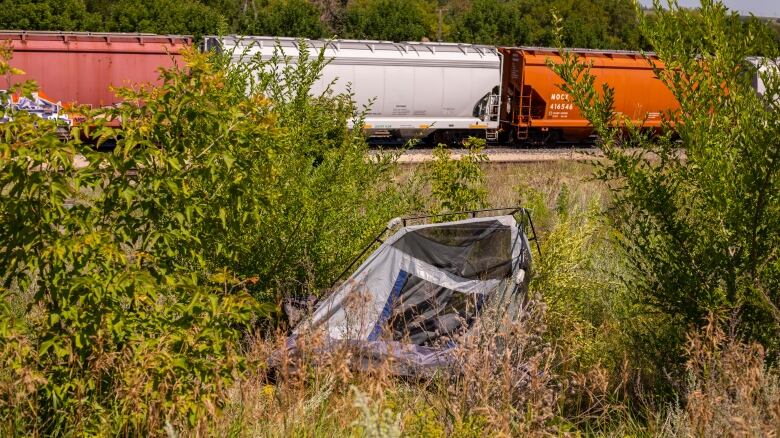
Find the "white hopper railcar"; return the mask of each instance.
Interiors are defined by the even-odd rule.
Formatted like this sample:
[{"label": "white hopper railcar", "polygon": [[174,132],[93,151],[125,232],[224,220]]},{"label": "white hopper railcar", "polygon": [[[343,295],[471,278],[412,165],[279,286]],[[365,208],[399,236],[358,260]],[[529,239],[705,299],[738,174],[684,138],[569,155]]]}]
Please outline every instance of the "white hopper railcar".
[{"label": "white hopper railcar", "polygon": [[331,82],[336,93],[345,92],[350,87],[358,108],[368,104],[373,100],[366,115],[364,129],[374,143],[420,138],[433,143],[456,143],[469,136],[475,136],[495,140],[498,126],[498,113],[500,74],[500,56],[495,47],[448,43],[371,41],[367,40],[305,40],[290,38],[255,36],[229,36],[225,37],[205,37],[206,49],[217,49],[231,54],[235,63],[259,55],[264,59],[271,59],[277,46],[283,49],[284,55],[296,62],[301,44],[305,44],[314,56],[323,49],[329,62],[311,93],[320,93]]},{"label": "white hopper railcar", "polygon": [[[753,86],[756,90],[758,94],[762,96],[767,93],[767,84],[765,83],[765,79],[769,79],[771,81],[777,81],[780,73],[780,58],[776,59],[771,59],[760,57],[752,57],[747,60],[758,68],[753,77]],[[776,94],[772,96],[775,103],[780,102],[780,96]],[[770,84],[770,88],[774,85],[776,89],[777,82],[774,82],[774,84]]]}]

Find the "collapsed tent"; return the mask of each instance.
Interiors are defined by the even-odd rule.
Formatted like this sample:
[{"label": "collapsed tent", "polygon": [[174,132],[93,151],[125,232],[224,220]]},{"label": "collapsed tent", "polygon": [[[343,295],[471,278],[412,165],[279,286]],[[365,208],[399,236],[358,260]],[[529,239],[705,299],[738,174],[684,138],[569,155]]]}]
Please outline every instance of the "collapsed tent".
[{"label": "collapsed tent", "polygon": [[316,332],[325,335],[321,351],[350,347],[365,366],[374,363],[391,359],[399,373],[405,374],[446,365],[451,361],[450,352],[460,337],[466,335],[484,309],[490,304],[503,310],[503,317],[514,318],[520,312],[525,294],[531,262],[529,243],[523,229],[512,215],[403,227],[388,239],[331,295],[318,305],[311,316],[298,325],[287,342],[288,351],[296,352],[300,336]]}]

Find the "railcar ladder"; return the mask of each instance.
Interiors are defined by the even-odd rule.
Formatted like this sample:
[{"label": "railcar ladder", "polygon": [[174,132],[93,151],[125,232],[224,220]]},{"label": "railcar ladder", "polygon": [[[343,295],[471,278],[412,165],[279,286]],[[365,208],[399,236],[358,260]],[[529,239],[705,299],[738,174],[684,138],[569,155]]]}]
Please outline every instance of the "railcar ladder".
[{"label": "railcar ladder", "polygon": [[529,89],[526,94],[526,86],[521,87],[520,106],[520,117],[519,121],[520,123],[517,130],[517,138],[520,140],[527,140],[529,136],[532,106],[532,93]]},{"label": "railcar ladder", "polygon": [[491,94],[488,101],[488,115],[487,119],[490,121],[499,121],[500,101],[499,95],[495,94]]},{"label": "railcar ladder", "polygon": [[[487,105],[487,113],[484,119],[487,122],[496,122],[499,120],[500,102],[500,96],[497,94],[490,94]],[[498,133],[497,129],[486,129],[486,140],[490,142],[494,142],[498,140]]]}]

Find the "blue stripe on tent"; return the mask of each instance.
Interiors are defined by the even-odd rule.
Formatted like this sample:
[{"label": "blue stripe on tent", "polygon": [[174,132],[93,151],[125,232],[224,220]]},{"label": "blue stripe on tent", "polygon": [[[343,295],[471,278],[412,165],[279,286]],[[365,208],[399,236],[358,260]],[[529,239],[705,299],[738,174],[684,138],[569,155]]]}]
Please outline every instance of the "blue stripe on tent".
[{"label": "blue stripe on tent", "polygon": [[377,321],[368,338],[369,341],[375,341],[379,336],[385,323],[389,318],[392,312],[392,309],[394,302],[400,294],[400,292],[406,283],[409,273],[401,269],[382,311]]}]

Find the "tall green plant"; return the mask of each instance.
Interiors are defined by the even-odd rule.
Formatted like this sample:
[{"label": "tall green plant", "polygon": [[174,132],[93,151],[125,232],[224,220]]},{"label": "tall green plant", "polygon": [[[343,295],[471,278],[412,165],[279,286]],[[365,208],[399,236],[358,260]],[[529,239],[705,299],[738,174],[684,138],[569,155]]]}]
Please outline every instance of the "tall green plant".
[{"label": "tall green plant", "polygon": [[248,87],[272,102],[275,120],[273,165],[274,181],[264,185],[274,196],[273,201],[257,210],[257,219],[236,229],[237,235],[223,239],[225,245],[231,245],[236,251],[232,266],[240,273],[257,277],[256,296],[272,300],[288,294],[317,293],[330,286],[337,276],[390,219],[407,211],[407,201],[393,179],[396,171],[394,156],[381,154],[369,156],[365,137],[359,129],[349,130],[348,126],[362,126],[362,111],[356,108],[351,95],[335,93],[329,85],[315,91],[327,61],[324,51],[312,52],[302,43],[299,57],[289,58],[280,50],[268,61],[244,58],[241,63],[232,67],[244,73],[240,87]]},{"label": "tall green plant", "polygon": [[[656,76],[675,94],[681,109],[668,115],[660,136],[654,138],[613,111],[614,94],[608,86],[596,88],[594,75],[570,53],[563,64],[553,67],[563,80],[562,89],[570,94],[601,137],[600,147],[609,161],[597,168],[597,177],[609,183],[615,192],[612,215],[633,272],[628,284],[641,301],[670,318],[680,342],[688,325],[704,326],[710,311],[734,320],[737,331],[745,337],[762,341],[776,355],[780,344],[780,265],[777,250],[780,245],[780,110],[780,77],[770,69],[762,74],[747,58],[760,52],[777,59],[779,53],[767,28],[754,20],[745,21],[718,2],[703,0],[699,11],[689,11],[672,2],[664,6],[656,0],[653,19],[645,21],[643,31],[661,61],[654,64]],[[758,73],[768,88],[763,96],[753,89],[753,79]]]},{"label": "tall green plant", "polygon": [[[0,276],[7,300],[22,304],[20,312],[3,306],[2,354],[14,371],[4,373],[5,380],[26,373],[43,377],[30,381],[29,400],[14,400],[14,392],[5,393],[2,414],[5,420],[23,418],[24,433],[104,433],[111,430],[155,431],[167,420],[178,426],[200,427],[207,415],[219,409],[223,395],[244,362],[237,352],[238,328],[249,321],[259,309],[240,284],[216,270],[195,276],[181,260],[202,260],[204,247],[190,244],[187,252],[177,254],[182,241],[192,241],[191,225],[205,218],[197,207],[159,225],[159,203],[182,198],[190,187],[177,185],[158,169],[188,165],[178,157],[161,155],[152,143],[130,143],[134,129],[144,129],[125,118],[124,136],[114,154],[98,153],[77,139],[65,140],[59,137],[56,124],[20,111],[0,127]],[[197,65],[189,72],[167,71],[165,82],[197,81]],[[153,106],[165,97],[160,90],[145,102]],[[190,91],[191,98],[209,98]],[[100,110],[90,115],[111,116]]]},{"label": "tall green plant", "polygon": [[[161,71],[161,86],[116,90],[125,102],[113,108],[85,111],[87,122],[72,131],[70,140],[59,138],[56,125],[22,112],[12,114],[11,122],[0,125],[0,265],[4,304],[0,309],[0,362],[7,367],[0,375],[0,416],[20,433],[133,434],[159,433],[164,425],[206,432],[209,420],[221,408],[228,388],[245,367],[237,342],[250,320],[266,316],[275,306],[256,300],[330,284],[333,275],[357,253],[377,228],[402,207],[391,179],[392,160],[384,157],[369,161],[362,132],[347,130],[347,121],[357,116],[349,95],[310,93],[325,62],[323,54],[311,59],[306,51],[296,61],[281,59],[230,65],[227,57],[190,51],[183,55],[184,65]],[[97,152],[79,138],[117,142],[112,153]],[[25,391],[13,391],[14,378],[26,380]],[[16,73],[4,57],[0,72]]]},{"label": "tall green plant", "polygon": [[[485,176],[480,164],[487,161],[487,155],[483,152],[485,141],[480,139],[470,138],[465,145],[467,152],[457,158],[453,158],[451,152],[443,145],[439,145],[433,152],[434,160],[424,166],[422,170],[423,179],[430,185],[430,202],[427,208],[429,213],[434,215],[479,209],[487,207],[487,190],[485,186]],[[457,220],[461,216],[442,216],[440,220]]]},{"label": "tall green plant", "polygon": [[[395,163],[389,155],[367,160],[367,144],[360,130],[348,130],[347,125],[362,126],[361,115],[348,94],[336,94],[328,87],[319,92],[313,91],[327,62],[323,52],[313,53],[302,43],[299,56],[291,59],[279,50],[270,61],[234,54],[241,62],[231,63],[228,56],[191,54],[190,74],[181,79],[175,73],[160,90],[123,91],[125,100],[150,102],[144,106],[126,105],[117,108],[112,117],[128,121],[120,134],[109,130],[101,134],[107,137],[122,134],[119,144],[124,148],[134,144],[154,145],[138,178],[153,178],[135,190],[149,190],[148,202],[155,205],[154,222],[161,228],[183,220],[190,224],[166,263],[185,266],[193,272],[228,268],[240,278],[252,278],[251,289],[256,297],[273,302],[285,294],[314,293],[330,285],[336,275],[359,252],[381,225],[404,209],[404,204],[392,178]],[[186,187],[184,195],[165,194],[165,187]],[[194,257],[183,257],[193,248],[203,249]],[[198,221],[189,222],[193,211],[201,215]],[[197,99],[193,99],[192,90],[200,90]],[[162,174],[165,181],[154,182]]]}]

